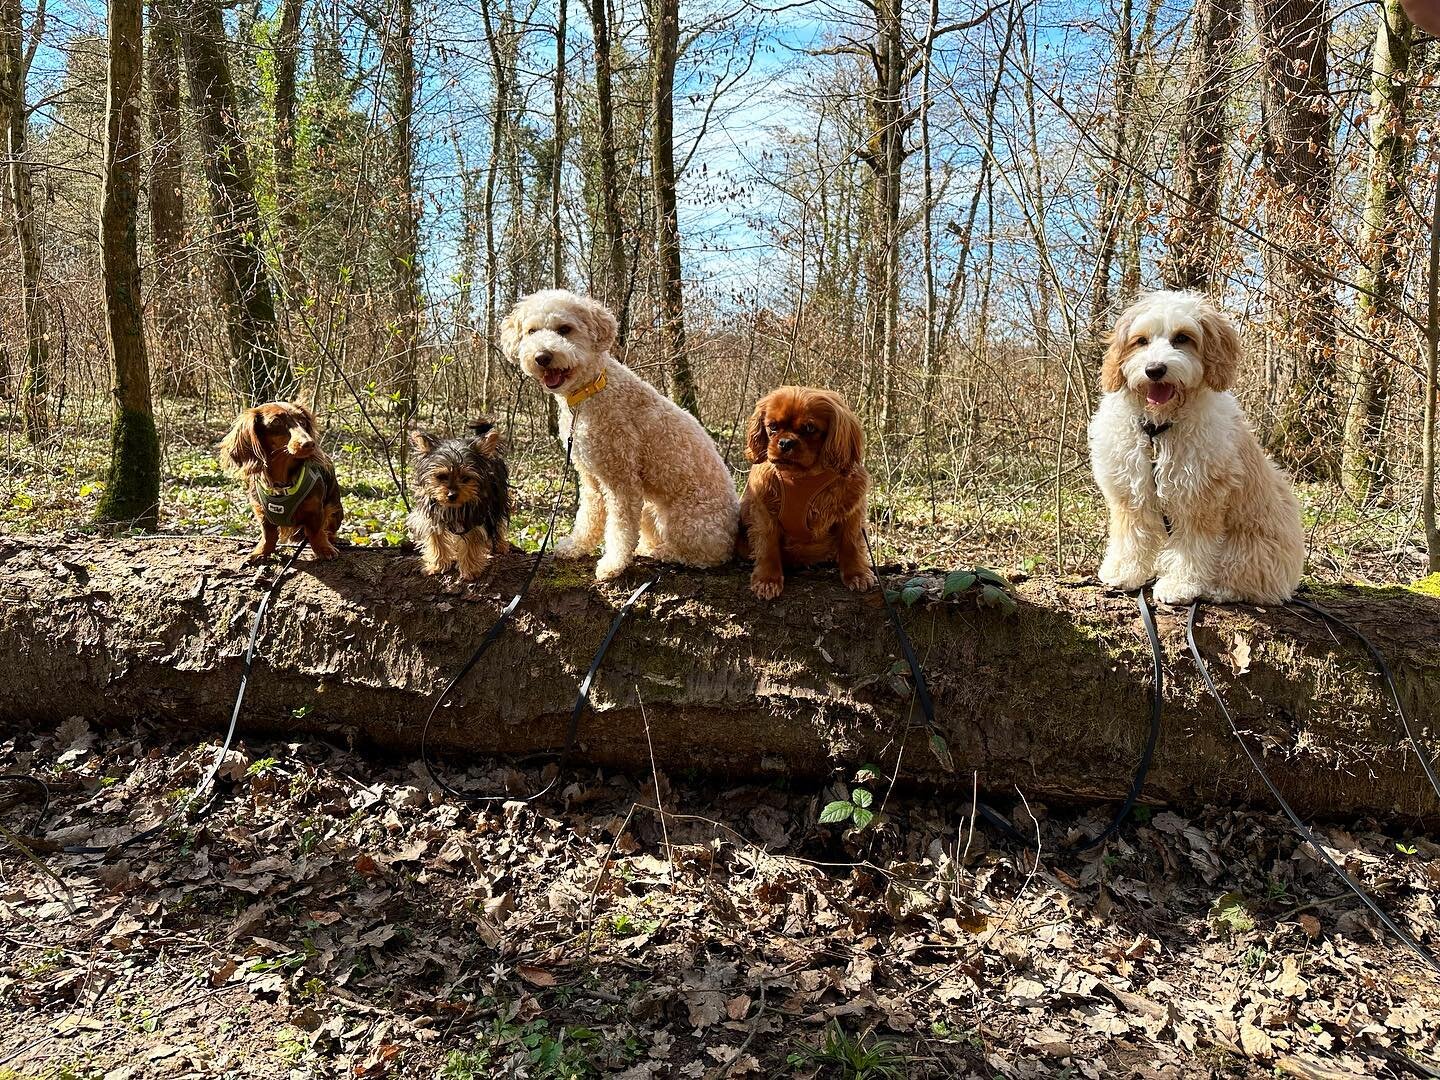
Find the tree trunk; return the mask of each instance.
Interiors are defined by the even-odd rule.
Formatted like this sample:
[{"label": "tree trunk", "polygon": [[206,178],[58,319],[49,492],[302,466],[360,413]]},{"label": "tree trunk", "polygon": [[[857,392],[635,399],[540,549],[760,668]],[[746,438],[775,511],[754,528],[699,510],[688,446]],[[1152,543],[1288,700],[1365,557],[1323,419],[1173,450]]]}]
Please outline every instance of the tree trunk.
[{"label": "tree trunk", "polygon": [[1102,171],[1097,186],[1094,265],[1090,281],[1088,342],[1086,347],[1087,367],[1095,368],[1114,314],[1111,304],[1110,276],[1128,203],[1131,179],[1126,166],[1131,106],[1136,78],[1132,0],[1120,0],[1119,19],[1115,34],[1115,69],[1112,107],[1113,112],[1107,160],[1101,162]]},{"label": "tree trunk", "polygon": [[[1131,599],[1036,578],[1018,587],[1019,611],[1010,617],[962,601],[923,601],[904,616],[927,663],[939,725],[959,770],[948,774],[927,748],[927,732],[905,720],[909,690],[894,674],[897,651],[875,592],[859,597],[842,588],[833,570],[791,575],[783,599],[766,603],[751,596],[743,573],[670,570],[622,628],[595,683],[595,709],[581,721],[581,757],[640,770],[651,767],[641,701],[660,769],[812,778],[867,761],[891,768],[903,743],[900,779],[967,790],[977,769],[982,787],[1031,797],[1115,800],[1126,792],[1147,731],[1150,657]],[[72,715],[128,723],[142,714],[220,730],[229,716],[248,628],[269,576],[240,565],[243,547],[217,538],[130,540],[0,537],[0,722],[55,722]],[[262,729],[356,735],[412,754],[433,695],[466,658],[523,576],[529,556],[501,556],[487,582],[471,588],[421,576],[416,557],[353,549],[335,563],[300,562],[270,613],[241,723],[242,735]],[[1300,812],[1436,821],[1440,811],[1359,648],[1293,609],[1207,609],[1198,636],[1241,727],[1266,748],[1270,770]],[[516,616],[439,715],[432,735],[440,745],[480,752],[522,753],[559,747],[579,680],[630,585],[595,586],[587,563],[549,563]],[[1146,795],[1184,805],[1269,800],[1183,654],[1183,613],[1163,611],[1158,619],[1167,659],[1166,724]],[[1324,605],[1362,626],[1387,656],[1421,728],[1440,710],[1440,600],[1404,590],[1327,591]],[[1240,642],[1249,648],[1245,674],[1234,675]]]},{"label": "tree trunk", "polygon": [[565,150],[567,134],[565,95],[565,81],[567,46],[568,0],[557,0],[556,47],[556,62],[553,91],[553,137],[551,169],[550,209],[551,283],[553,288],[566,288],[564,234],[561,221],[561,204]]},{"label": "tree trunk", "polygon": [[180,52],[176,13],[170,0],[151,0],[148,70],[150,93],[151,150],[148,201],[154,259],[152,292],[160,357],[156,365],[163,392],[189,398],[198,395],[198,363],[192,354],[190,329],[193,301],[188,295],[187,246],[183,187],[184,176],[182,104]]},{"label": "tree trunk", "polygon": [[1167,288],[1209,290],[1216,279],[1220,233],[1218,218],[1230,129],[1228,105],[1243,16],[1241,0],[1198,0],[1193,15],[1195,30],[1184,94],[1185,110],[1181,125],[1173,186],[1177,192],[1171,207],[1166,251],[1160,270]]},{"label": "tree trunk", "polygon": [[503,141],[506,137],[513,63],[513,21],[508,5],[499,11],[499,28],[492,20],[490,5],[481,4],[481,14],[492,62],[493,107],[482,216],[485,234],[485,353],[481,397],[481,410],[488,415],[493,407],[493,378],[498,337],[500,267],[496,234],[495,210]]},{"label": "tree trunk", "polygon": [[1383,428],[1396,364],[1385,345],[1399,338],[1396,304],[1401,295],[1399,230],[1410,164],[1410,133],[1406,122],[1412,27],[1399,0],[1385,0],[1379,10],[1377,33],[1372,56],[1369,127],[1370,156],[1368,185],[1360,244],[1363,261],[1356,272],[1356,317],[1364,335],[1350,346],[1349,406],[1344,435],[1342,477],[1347,494],[1360,503],[1384,492],[1388,472]]},{"label": "tree trunk", "polygon": [[304,0],[281,0],[280,19],[273,44],[275,89],[273,95],[274,129],[273,158],[279,256],[287,292],[293,299],[303,295],[305,278],[299,259],[300,228],[295,180],[296,125],[298,113],[297,72]]},{"label": "tree trunk", "polygon": [[591,23],[594,48],[596,106],[599,127],[597,156],[602,232],[602,259],[605,271],[600,296],[617,314],[620,326],[618,340],[622,345],[628,338],[627,270],[623,223],[620,202],[612,84],[613,80],[611,30],[608,0],[587,0]]},{"label": "tree trunk", "polygon": [[[414,112],[416,74],[413,0],[398,0],[396,29],[392,46],[392,111],[393,135],[391,173],[395,187],[395,216],[391,268],[395,316],[391,361],[396,395],[396,413],[403,430],[418,409],[418,370],[422,331],[421,282],[419,260],[419,207],[415,191]],[[402,455],[407,444],[401,440]]]},{"label": "tree trunk", "polygon": [[1336,337],[1333,288],[1325,271],[1330,246],[1329,209],[1333,171],[1328,65],[1329,22],[1325,0],[1254,0],[1263,69],[1261,94],[1266,238],[1277,247],[1265,250],[1267,320],[1266,335],[1271,344],[1272,369],[1267,372],[1266,387],[1274,422],[1267,439],[1273,451],[1295,473],[1310,477],[1334,475],[1334,462],[1326,447],[1334,442],[1315,418],[1334,415]]},{"label": "tree trunk", "polygon": [[112,368],[112,410],[111,456],[105,492],[97,509],[98,520],[152,529],[157,525],[160,484],[160,451],[153,415],[142,300],[137,228],[140,169],[142,157],[143,0],[109,0],[107,97],[100,228],[102,268],[106,300],[107,345]]},{"label": "tree trunk", "polygon": [[29,58],[26,51],[21,0],[0,0],[0,114],[6,135],[8,158],[8,191],[21,276],[22,311],[27,347],[20,396],[26,436],[33,444],[47,439],[51,429],[49,394],[50,364],[48,304],[43,293],[40,251],[36,228],[28,138],[29,133],[27,91]]},{"label": "tree trunk", "polygon": [[227,41],[218,0],[190,0],[182,33],[192,107],[195,112],[210,198],[216,254],[216,280],[230,340],[237,394],[252,403],[288,398],[296,390],[296,379],[278,333],[273,289],[261,243],[262,232],[247,146],[238,128],[240,112],[226,54]]},{"label": "tree trunk", "polygon": [[686,347],[681,260],[673,140],[673,95],[679,36],[679,0],[654,0],[651,45],[653,134],[652,139],[652,175],[657,251],[661,351],[670,373],[676,402],[699,418],[698,394]]}]

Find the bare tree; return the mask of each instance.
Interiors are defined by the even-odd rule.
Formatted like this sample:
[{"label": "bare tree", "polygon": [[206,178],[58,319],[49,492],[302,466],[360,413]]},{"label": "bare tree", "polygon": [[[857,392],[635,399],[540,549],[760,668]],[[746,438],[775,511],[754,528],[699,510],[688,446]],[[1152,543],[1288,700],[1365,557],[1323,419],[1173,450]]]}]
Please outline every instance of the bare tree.
[{"label": "bare tree", "polygon": [[105,492],[97,510],[100,521],[125,522],[151,529],[157,525],[160,488],[160,449],[152,409],[150,374],[146,348],[137,230],[138,202],[142,156],[142,0],[110,0],[108,35],[109,56],[100,235],[106,302],[107,345],[112,369],[112,408],[111,457]]},{"label": "bare tree", "polygon": [[395,311],[392,356],[397,414],[403,422],[415,414],[418,403],[418,372],[423,320],[419,246],[419,207],[415,187],[414,123],[416,80],[414,0],[397,0],[395,29],[390,42],[390,62],[392,143],[389,173],[394,186],[394,217],[393,244],[390,262]]},{"label": "bare tree", "polygon": [[174,6],[169,0],[151,0],[148,63],[151,144],[148,201],[154,261],[152,300],[156,313],[159,356],[156,366],[163,391],[180,397],[198,394],[198,371],[190,350],[190,305],[187,267],[180,46]]},{"label": "bare tree", "polygon": [[1268,352],[1266,390],[1275,419],[1268,438],[1272,448],[1294,471],[1311,476],[1333,472],[1333,462],[1313,418],[1330,414],[1335,400],[1335,357],[1334,294],[1326,268],[1333,162],[1328,67],[1329,18],[1325,0],[1254,0],[1263,69],[1261,96],[1267,234],[1274,243],[1265,248]]},{"label": "bare tree", "polygon": [[1344,434],[1342,479],[1350,497],[1363,501],[1384,491],[1387,469],[1383,432],[1393,381],[1394,362],[1383,344],[1395,336],[1398,302],[1401,296],[1399,226],[1411,154],[1407,115],[1412,28],[1399,0],[1384,0],[1378,11],[1376,39],[1372,53],[1369,128],[1370,158],[1361,243],[1363,262],[1356,277],[1356,314],[1368,340],[1353,341],[1349,350],[1349,407]]},{"label": "bare tree", "polygon": [[600,238],[604,273],[600,296],[617,313],[620,325],[618,340],[622,345],[628,338],[629,306],[626,302],[627,263],[618,176],[614,105],[613,100],[612,20],[609,10],[609,0],[586,0],[590,17],[594,47],[596,109],[599,128],[596,153],[602,229]]},{"label": "bare tree", "polygon": [[273,157],[277,228],[277,246],[286,288],[292,295],[304,290],[304,274],[299,262],[298,243],[300,230],[295,182],[295,163],[298,108],[297,74],[304,0],[281,0],[280,17],[273,44],[274,74],[273,110],[274,114]]},{"label": "bare tree", "polygon": [[1183,96],[1183,110],[1178,141],[1166,251],[1161,267],[1161,276],[1169,288],[1210,290],[1219,257],[1219,210],[1230,131],[1228,107],[1243,15],[1241,0],[1197,0],[1192,16],[1194,33]]},{"label": "bare tree", "polygon": [[652,88],[652,176],[657,265],[659,280],[659,317],[662,354],[671,376],[675,399],[682,407],[699,417],[698,395],[686,348],[683,292],[674,153],[674,87],[679,41],[679,0],[653,0],[650,52]]},{"label": "bare tree", "polygon": [[32,187],[32,165],[29,140],[28,74],[45,25],[45,2],[40,0],[27,41],[20,0],[0,0],[0,119],[4,125],[8,155],[8,194],[13,216],[13,229],[19,256],[26,351],[21,397],[26,435],[32,443],[43,441],[51,431],[49,394],[50,364],[49,306],[43,291],[41,257]]},{"label": "bare tree", "polygon": [[216,259],[215,279],[226,319],[237,391],[250,402],[289,398],[296,389],[295,377],[278,333],[273,289],[261,243],[262,233],[247,145],[237,125],[240,113],[226,53],[227,41],[218,0],[190,0],[182,33],[192,107],[195,113],[210,197]]}]

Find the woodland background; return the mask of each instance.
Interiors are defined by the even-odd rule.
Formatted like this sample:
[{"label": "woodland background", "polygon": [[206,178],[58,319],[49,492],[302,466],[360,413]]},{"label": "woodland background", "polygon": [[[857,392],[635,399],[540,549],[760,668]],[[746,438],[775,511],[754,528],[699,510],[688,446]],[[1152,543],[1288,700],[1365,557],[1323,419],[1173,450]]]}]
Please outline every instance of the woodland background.
[{"label": "woodland background", "polygon": [[[0,2],[0,124],[8,138],[0,248],[0,389],[5,414],[0,479],[6,528],[73,526],[95,518],[150,524],[184,527],[243,527],[243,504],[214,472],[208,448],[240,403],[296,392],[317,403],[360,511],[346,532],[364,544],[399,539],[405,429],[482,412],[502,416],[518,453],[548,462],[547,405],[498,353],[495,324],[516,297],[551,283],[592,291],[620,311],[624,359],[702,417],[738,468],[734,432],[759,394],[781,380],[835,386],[862,409],[881,516],[911,558],[992,552],[993,561],[1071,572],[1094,565],[1100,508],[1087,477],[1084,430],[1097,396],[1094,371],[1105,328],[1141,289],[1176,284],[1211,291],[1245,324],[1254,362],[1242,392],[1268,445],[1304,485],[1314,573],[1410,579],[1438,557],[1424,435],[1435,321],[1428,317],[1436,48],[1393,1],[1342,7],[1315,0],[952,3],[554,2],[480,4],[433,0],[152,1],[115,4]],[[121,328],[107,352],[107,291]],[[153,447],[143,418],[153,401],[160,435]],[[553,470],[519,467],[522,488]]]}]

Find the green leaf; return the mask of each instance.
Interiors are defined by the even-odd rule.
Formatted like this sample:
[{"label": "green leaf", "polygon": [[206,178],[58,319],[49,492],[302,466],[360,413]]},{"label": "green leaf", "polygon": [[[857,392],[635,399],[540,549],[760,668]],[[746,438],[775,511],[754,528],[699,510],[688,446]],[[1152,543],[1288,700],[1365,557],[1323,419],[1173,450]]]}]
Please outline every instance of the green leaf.
[{"label": "green leaf", "polygon": [[931,751],[945,769],[953,772],[955,768],[954,762],[945,739],[939,733],[931,732],[929,739],[929,743]]},{"label": "green leaf", "polygon": [[880,771],[878,767],[872,764],[866,763],[857,770],[855,776],[856,782],[861,783],[869,783],[880,779],[883,775]]},{"label": "green leaf", "polygon": [[832,801],[824,807],[819,818],[820,823],[835,823],[849,820],[856,808],[850,801]]},{"label": "green leaf", "polygon": [[1003,589],[1008,588],[1010,584],[1007,578],[996,571],[988,568],[980,567],[975,570],[977,577],[983,581]]},{"label": "green leaf", "polygon": [[885,590],[884,595],[886,602],[892,604],[898,601],[900,594],[897,590]]},{"label": "green leaf", "polygon": [[902,590],[900,595],[902,600],[906,607],[911,607],[925,595],[925,587],[912,584],[907,584]]},{"label": "green leaf", "polygon": [[853,814],[854,827],[858,830],[864,830],[874,819],[875,815],[872,811],[859,807],[855,807]]},{"label": "green leaf", "polygon": [[1255,924],[1247,906],[1245,898],[1242,894],[1232,891],[1224,894],[1215,900],[1210,911],[1210,919],[1219,926],[1234,932],[1246,932],[1255,928]]},{"label": "green leaf", "polygon": [[987,585],[982,588],[977,601],[981,606],[999,609],[1007,613],[1013,612],[1018,608],[1015,600],[1004,589],[991,585]]},{"label": "green leaf", "polygon": [[873,797],[872,793],[865,789],[856,787],[851,792],[851,802],[857,808],[869,808],[873,802]]},{"label": "green leaf", "polygon": [[957,593],[967,590],[974,585],[977,575],[969,571],[956,570],[947,574],[945,578],[942,593],[942,598],[947,598]]}]

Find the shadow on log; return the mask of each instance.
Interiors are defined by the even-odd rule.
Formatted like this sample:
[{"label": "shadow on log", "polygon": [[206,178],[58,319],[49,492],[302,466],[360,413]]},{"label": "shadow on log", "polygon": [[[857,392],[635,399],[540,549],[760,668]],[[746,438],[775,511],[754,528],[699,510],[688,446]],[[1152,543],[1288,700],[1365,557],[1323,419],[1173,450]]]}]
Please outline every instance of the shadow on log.
[{"label": "shadow on log", "polygon": [[[842,589],[833,571],[788,576],[783,597],[766,604],[750,595],[746,573],[733,567],[715,571],[670,570],[639,606],[608,654],[581,730],[582,755],[592,762],[649,770],[642,701],[661,769],[754,777],[818,777],[868,761],[890,770],[902,748],[901,782],[969,788],[974,771],[983,789],[1051,799],[1118,800],[1127,789],[1146,733],[1150,658],[1133,601],[1087,584],[1035,579],[1018,585],[1016,614],[977,609],[970,597],[924,600],[905,612],[958,772],[945,773],[918,723],[906,726],[909,686],[877,591],[861,597]],[[257,604],[277,568],[244,567],[242,544],[210,537],[111,540],[53,536],[0,539],[0,718],[10,729],[80,715],[101,723],[148,715],[223,732],[236,688],[245,640]],[[302,556],[269,617],[240,730],[340,734],[414,754],[430,698],[463,661],[522,579],[529,555],[496,559],[489,579],[471,586],[422,576],[415,556],[352,548],[326,565]],[[1199,639],[1239,721],[1263,747],[1277,782],[1301,813],[1440,820],[1440,811],[1362,650],[1296,609],[1208,609]],[[620,603],[648,569],[639,565],[620,584],[594,585],[592,564],[550,562],[512,622],[439,716],[433,734],[439,746],[491,754],[549,751],[561,742],[577,683]],[[1146,791],[1147,802],[1265,804],[1268,797],[1206,694],[1183,646],[1183,612],[1159,612],[1167,660],[1166,726]],[[1366,631],[1390,660],[1402,695],[1428,739],[1440,704],[1440,600],[1401,589],[1337,589],[1316,599]]]}]

